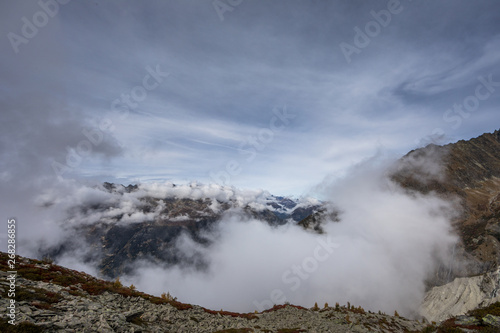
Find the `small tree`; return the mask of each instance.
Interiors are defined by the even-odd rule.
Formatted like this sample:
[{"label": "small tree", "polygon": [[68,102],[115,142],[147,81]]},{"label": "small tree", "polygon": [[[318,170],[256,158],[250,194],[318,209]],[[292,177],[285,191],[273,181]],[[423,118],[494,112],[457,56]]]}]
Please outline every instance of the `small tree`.
[{"label": "small tree", "polygon": [[117,277],[115,281],[113,283],[113,287],[118,288],[122,288],[123,286],[121,282],[119,277]]},{"label": "small tree", "polygon": [[177,299],[177,297],[173,297],[168,291],[167,293],[163,293],[161,294],[161,298],[168,301],[176,301]]},{"label": "small tree", "polygon": [[313,311],[318,311],[319,309],[317,302],[315,302],[313,309]]},{"label": "small tree", "polygon": [[325,309],[329,307],[328,303],[326,302],[324,305],[324,307]]},{"label": "small tree", "polygon": [[50,256],[47,255],[43,257],[42,260],[43,262],[47,264],[52,265],[54,261],[53,260]]},{"label": "small tree", "polygon": [[400,317],[400,316],[396,310],[395,309],[394,316],[396,317]]},{"label": "small tree", "polygon": [[129,288],[130,289],[133,291],[137,290],[136,289],[136,288],[132,283]]}]

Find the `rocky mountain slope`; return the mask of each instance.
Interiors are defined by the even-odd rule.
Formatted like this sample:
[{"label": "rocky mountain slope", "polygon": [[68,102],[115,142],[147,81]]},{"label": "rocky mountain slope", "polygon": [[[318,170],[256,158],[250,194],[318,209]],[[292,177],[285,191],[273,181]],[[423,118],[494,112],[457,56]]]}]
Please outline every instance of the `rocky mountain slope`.
[{"label": "rocky mountain slope", "polygon": [[[199,306],[181,303],[168,294],[161,297],[155,297],[135,290],[133,286],[125,287],[117,280],[113,282],[100,280],[81,272],[71,270],[46,262],[17,257],[16,313],[14,326],[7,323],[11,319],[4,310],[0,314],[0,331],[5,332],[18,330],[25,332],[169,332],[325,332],[420,332],[426,325],[418,321],[413,321],[397,316],[365,312],[362,308],[351,306],[325,306],[309,309],[291,305],[280,305],[264,312],[243,314],[224,311],[214,311]],[[0,306],[5,309],[10,303],[7,293],[9,282],[5,279],[8,275],[7,257],[6,253],[0,253]]]},{"label": "rocky mountain slope", "polygon": [[421,308],[421,314],[430,321],[442,322],[451,317],[463,314],[474,309],[488,306],[495,303],[500,302],[500,296],[498,293],[500,289],[500,280],[499,271],[497,271],[476,276],[457,278],[445,285],[433,287],[426,295]]},{"label": "rocky mountain slope", "polygon": [[[460,216],[455,220],[454,226],[462,241],[457,251],[457,262],[467,263],[453,267],[453,275],[446,277],[442,277],[444,282],[448,279],[458,276],[467,276],[497,270],[500,258],[500,130],[493,133],[488,133],[467,141],[462,140],[455,143],[442,146],[431,145],[408,153],[402,160],[399,168],[392,177],[405,188],[425,193],[434,191],[446,197],[458,199],[461,212]],[[420,157],[438,161],[435,165],[419,164]]]},{"label": "rocky mountain slope", "polygon": [[[422,314],[430,320],[442,321],[451,316],[463,314],[470,310],[480,306],[486,306],[499,300],[497,293],[500,285],[498,274],[500,255],[500,130],[466,141],[462,141],[444,146],[431,146],[410,152],[402,159],[398,170],[394,173],[393,178],[410,191],[425,193],[432,191],[457,202],[457,209],[459,213],[454,221],[453,226],[461,241],[453,250],[453,258],[451,262],[438,268],[428,284],[430,289],[422,305]],[[432,165],[418,163],[420,159],[438,161]]]},{"label": "rocky mountain slope", "polygon": [[[391,174],[392,179],[410,192],[417,192],[425,194],[432,192],[455,202],[457,215],[453,223],[453,229],[459,236],[459,242],[452,252],[452,260],[436,269],[434,276],[430,277],[427,284],[429,290],[421,307],[421,314],[431,321],[443,321],[450,317],[460,315],[478,307],[484,307],[499,301],[498,291],[500,287],[500,280],[498,274],[500,255],[500,130],[471,139],[443,146],[430,145],[410,152],[399,161]],[[321,231],[322,212],[318,211],[299,223],[312,226]]]},{"label": "rocky mountain slope", "polygon": [[[441,285],[450,282],[457,277],[464,277],[493,272],[498,269],[500,261],[500,130],[493,133],[487,133],[467,141],[463,140],[443,146],[431,145],[410,152],[399,160],[391,174],[392,179],[410,192],[417,192],[425,194],[432,192],[437,193],[441,196],[456,202],[457,216],[453,222],[454,231],[459,235],[460,242],[454,250],[454,260],[436,271],[436,275],[429,281],[429,286]],[[324,219],[336,220],[335,216],[328,215],[325,210],[319,209],[298,223],[304,226],[319,230]]]},{"label": "rocky mountain slope", "polygon": [[0,251],[0,306],[4,309],[11,305],[14,299],[15,316],[6,311],[0,312],[0,331],[5,333],[14,332],[206,332],[225,333],[264,332],[268,333],[319,332],[341,333],[348,332],[414,333],[479,332],[500,332],[500,303],[495,303],[486,308],[476,309],[464,315],[450,318],[438,326],[420,321],[403,318],[396,313],[392,316],[381,313],[366,312],[363,308],[351,305],[317,306],[309,309],[288,304],[275,306],[271,309],[257,313],[237,313],[220,310],[216,311],[189,304],[181,303],[169,294],[156,297],[136,290],[134,286],[123,286],[119,280],[111,281],[100,280],[85,273],[72,270],[47,262],[16,256],[16,280],[15,297],[9,296],[11,269],[7,264],[8,255]]}]

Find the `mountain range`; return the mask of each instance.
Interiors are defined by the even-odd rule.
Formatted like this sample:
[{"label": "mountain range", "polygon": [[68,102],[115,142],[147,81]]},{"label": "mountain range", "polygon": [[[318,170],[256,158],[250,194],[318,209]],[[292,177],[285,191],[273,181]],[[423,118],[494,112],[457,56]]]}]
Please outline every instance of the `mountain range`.
[{"label": "mountain range", "polygon": [[[84,224],[76,224],[68,223],[71,234],[77,234],[85,240],[89,250],[87,255],[88,261],[96,261],[95,254],[99,255],[98,266],[102,276],[109,278],[115,278],[131,271],[130,264],[136,260],[147,259],[167,265],[192,265],[200,270],[207,265],[202,256],[188,256],[176,245],[181,236],[186,235],[202,246],[210,246],[211,240],[206,236],[222,217],[234,214],[263,221],[274,227],[290,223],[300,223],[310,216],[324,210],[320,201],[310,198],[301,200],[271,195],[266,191],[246,192],[223,186],[193,183],[186,185],[166,184],[157,189],[132,185],[127,186],[105,183],[95,189],[113,200],[72,207],[70,214],[88,222]],[[45,250],[43,256],[55,259],[68,252],[75,251],[81,247],[72,239],[65,239],[62,243]],[[131,206],[123,209],[124,204]]]},{"label": "mountain range", "polygon": [[[337,212],[328,207],[326,203],[313,199],[296,199],[272,195],[264,191],[246,193],[229,187],[193,183],[186,185],[167,184],[162,187],[154,188],[138,185],[127,186],[105,183],[95,190],[107,193],[113,199],[74,207],[69,214],[87,222],[74,224],[68,222],[69,228],[75,228],[100,255],[99,268],[104,277],[114,278],[127,272],[127,262],[146,257],[172,265],[180,263],[203,266],[203,258],[188,258],[176,248],[175,243],[182,234],[187,234],[197,242],[208,246],[210,241],[205,235],[224,215],[235,213],[263,221],[276,227],[290,222],[320,232],[326,215],[329,220],[338,221]],[[392,179],[407,190],[426,194],[432,192],[458,202],[460,213],[453,222],[453,228],[461,239],[454,253],[455,260],[446,267],[441,267],[430,281],[430,285],[440,285],[451,281],[456,277],[470,276],[493,271],[499,266],[500,250],[500,131],[442,146],[431,145],[410,152],[399,160],[391,175]],[[49,249],[44,249],[44,255],[56,259],[63,253],[72,250],[73,240],[68,240]],[[125,202],[130,208],[122,210]],[[430,165],[421,161],[433,161]]]},{"label": "mountain range", "polygon": [[[244,191],[225,186],[194,183],[183,185],[169,183],[159,184],[122,185],[106,183],[92,188],[91,199],[69,208],[63,226],[72,238],[63,238],[60,243],[40,247],[40,256],[56,261],[69,253],[78,253],[87,263],[95,265],[101,276],[109,280],[131,273],[135,262],[145,260],[166,267],[189,267],[201,271],[209,269],[210,261],[200,252],[185,252],[180,244],[186,237],[202,248],[209,248],[217,243],[217,227],[222,219],[232,216],[244,219],[261,221],[277,231],[288,225],[296,225],[311,233],[322,234],[327,223],[342,223],[342,213],[334,204],[310,198],[297,199],[273,195],[265,191]],[[469,311],[486,307],[495,308],[500,288],[499,268],[500,252],[500,130],[466,141],[462,140],[445,146],[430,145],[410,152],[398,160],[389,170],[389,178],[411,196],[432,194],[453,203],[454,210],[451,228],[457,239],[447,262],[441,262],[426,279],[426,294],[419,313],[429,321],[446,322],[452,319],[462,323],[466,318],[462,316]],[[478,317],[473,320],[468,317],[473,322],[461,326],[481,329],[492,326]],[[490,316],[500,315],[491,309]]]}]

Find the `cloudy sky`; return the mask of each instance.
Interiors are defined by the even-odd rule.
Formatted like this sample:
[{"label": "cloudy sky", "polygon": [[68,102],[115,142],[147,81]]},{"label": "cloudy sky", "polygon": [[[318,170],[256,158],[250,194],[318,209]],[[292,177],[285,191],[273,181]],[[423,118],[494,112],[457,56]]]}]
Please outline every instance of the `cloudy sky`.
[{"label": "cloudy sky", "polygon": [[0,57],[0,178],[4,184],[18,184],[20,179],[34,182],[43,178],[82,179],[130,183],[164,180],[177,182],[198,181],[205,183],[217,182],[247,188],[264,188],[275,194],[305,194],[325,177],[341,176],[349,166],[366,159],[381,151],[398,156],[431,142],[446,143],[473,137],[499,129],[500,75],[500,4],[497,0],[395,1],[195,0],[172,1],[41,1],[3,1],[0,5],[1,52]]}]

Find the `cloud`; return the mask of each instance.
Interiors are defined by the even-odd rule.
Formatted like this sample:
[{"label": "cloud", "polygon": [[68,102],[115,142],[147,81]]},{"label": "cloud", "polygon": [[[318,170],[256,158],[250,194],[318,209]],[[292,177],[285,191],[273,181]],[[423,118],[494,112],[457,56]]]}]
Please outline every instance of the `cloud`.
[{"label": "cloud", "polygon": [[[125,283],[132,283],[140,289],[157,295],[169,291],[181,300],[216,309],[222,308],[234,311],[247,311],[260,310],[286,301],[305,306],[312,306],[314,302],[343,303],[349,302],[369,309],[390,312],[396,310],[405,315],[415,315],[425,289],[424,283],[438,263],[446,262],[448,250],[457,240],[451,233],[449,221],[453,216],[454,204],[431,194],[425,196],[406,192],[390,180],[390,174],[395,168],[394,163],[378,156],[353,166],[341,179],[326,180],[314,190],[338,209],[341,222],[328,221],[323,228],[326,234],[318,235],[291,224],[276,228],[264,222],[242,216],[234,211],[224,217],[215,228],[202,236],[211,241],[211,246],[199,244],[186,235],[178,239],[176,246],[193,265],[182,265],[165,268],[161,263],[144,261],[129,264],[134,272],[122,278]],[[161,218],[163,198],[212,199],[212,210],[218,211],[218,202],[234,202],[237,208],[249,204],[258,209],[266,204],[270,193],[263,190],[242,190],[232,187],[210,184],[192,183],[176,185],[170,182],[140,184],[136,190],[130,192],[119,186],[108,192],[101,184],[84,184],[70,180],[50,183],[40,181],[22,202],[18,196],[29,192],[14,191],[20,225],[19,234],[21,254],[36,256],[40,251],[71,237],[78,246],[64,255],[59,263],[96,273],[95,266],[101,254],[97,251],[90,253],[83,239],[74,239],[72,227],[99,222],[110,223],[136,223]],[[433,154],[406,162],[423,170],[422,177],[439,176],[440,170],[435,164]],[[158,199],[159,205],[152,211],[144,211],[142,198]]]},{"label": "cloud", "polygon": [[[388,3],[366,3],[346,4],[340,1],[307,3],[291,1],[285,5],[255,0],[237,7],[221,22],[211,3],[150,1],[146,3],[68,3],[26,44],[20,45],[20,52],[16,55],[6,37],[1,42],[3,47],[0,86],[3,123],[10,124],[11,115],[4,113],[15,112],[26,130],[0,144],[12,161],[21,138],[31,137],[32,147],[59,161],[66,159],[66,148],[79,143],[82,125],[93,127],[85,118],[97,122],[107,116],[114,120],[115,131],[93,152],[107,158],[88,159],[67,176],[92,178],[107,182],[112,176],[124,182],[160,178],[176,182],[194,180],[210,182],[210,173],[229,161],[241,158],[238,146],[268,124],[274,108],[286,104],[297,118],[262,151],[254,164],[246,164],[241,177],[232,179],[231,185],[247,187],[256,183],[273,192],[301,194],[329,169],[341,169],[370,155],[375,141],[401,154],[414,147],[414,142],[430,133],[442,119],[443,112],[467,96],[478,75],[498,76],[498,35],[497,2],[485,0],[472,4],[465,2],[401,2],[404,9],[359,55],[355,54],[351,64],[346,63],[338,44],[352,41],[355,28],[374,19],[369,12],[385,9]],[[157,65],[171,74],[133,110],[127,119],[114,119],[110,103],[141,83],[146,73],[145,67]],[[458,129],[445,128],[447,141],[467,138],[495,129],[492,121],[500,97],[493,96]],[[0,28],[5,35],[10,32],[21,33],[23,16],[29,19],[41,9],[37,2],[2,4]],[[348,161],[320,152],[344,145],[355,148]],[[451,8],[454,13],[444,22],[441,14]],[[287,179],[300,178],[301,184],[290,185]],[[300,170],[301,160],[314,160]],[[26,166],[18,171],[30,173]],[[320,153],[311,157],[311,149]]]},{"label": "cloud", "polygon": [[200,254],[208,263],[208,269],[199,271],[190,268],[176,267],[166,268],[143,261],[138,263],[134,274],[124,278],[145,291],[156,294],[168,291],[182,300],[215,309],[223,308],[234,311],[246,311],[261,310],[286,301],[305,306],[327,302],[331,304],[349,302],[373,310],[381,310],[391,313],[395,310],[406,315],[415,315],[425,292],[425,282],[437,264],[448,260],[448,250],[458,240],[451,232],[450,220],[454,215],[455,205],[434,195],[409,194],[388,178],[391,165],[387,160],[375,158],[356,166],[342,180],[322,185],[322,190],[340,212],[340,222],[329,222],[324,225],[325,234],[319,235],[289,224],[278,228],[271,227],[264,222],[232,214],[220,221],[216,230],[206,236],[212,239],[214,246],[201,246],[194,242],[183,242],[182,251]]},{"label": "cloud", "polygon": [[[374,182],[385,177],[376,170],[360,166],[358,182],[347,169],[382,148],[403,155],[438,126],[446,132],[441,136],[446,142],[469,138],[497,128],[498,90],[455,130],[442,120],[444,112],[473,92],[479,75],[491,75],[496,83],[500,78],[498,63],[498,2],[494,0],[402,2],[405,9],[347,65],[338,44],[352,41],[355,27],[374,20],[369,11],[386,8],[387,2],[307,2],[290,0],[287,4],[254,0],[237,7],[221,22],[210,1],[202,4],[195,1],[163,2],[69,2],[15,54],[7,37],[2,39],[0,78],[0,180],[1,210],[19,219],[20,253],[35,254],[40,242],[51,245],[68,236],[66,226],[100,220],[111,222],[119,212],[129,224],[160,215],[160,211],[141,212],[140,195],[176,195],[194,198],[209,197],[263,204],[264,190],[251,194],[228,187],[149,185],[145,182],[214,182],[209,174],[225,169],[229,161],[239,161],[242,171],[226,185],[266,189],[274,194],[302,194],[328,174],[333,183],[323,182],[323,196],[339,205],[345,213],[342,224],[333,224],[332,234],[341,232],[347,250],[351,241],[376,254],[380,249],[368,220],[393,235],[384,222],[404,219],[392,202],[423,218],[440,204],[437,198],[408,197],[388,181]],[[111,103],[142,83],[147,67],[159,65],[171,74],[124,120],[111,112]],[[274,108],[286,105],[296,118],[249,162],[238,147],[270,125]],[[81,131],[94,129],[105,118],[112,118],[115,130],[103,131],[103,142],[92,146],[92,152],[68,170],[63,181],[56,178],[52,162],[67,164],[82,141],[90,139]],[[41,8],[37,2],[1,2],[0,29],[4,37],[10,32],[22,33],[23,17],[30,19]],[[283,229],[299,244],[296,255],[284,261],[291,265],[310,255],[319,236]],[[348,262],[332,254],[334,264],[346,266],[354,281],[366,274],[358,269],[367,263],[354,248]],[[117,180],[124,183],[143,182],[137,193],[105,193],[98,183]],[[235,224],[258,242],[259,231],[287,247],[289,243],[269,230],[249,221]],[[237,259],[227,258],[215,249],[199,249],[221,263],[236,264]],[[393,276],[396,259],[378,257],[372,259]],[[266,283],[257,274],[260,267],[257,259],[247,256],[255,269],[250,276],[263,291]],[[83,204],[107,207],[88,215],[73,208]],[[229,252],[234,231],[219,230]],[[277,250],[269,246],[253,249],[263,258]],[[429,232],[442,231],[438,211],[434,227]],[[290,267],[276,262],[276,275]],[[359,230],[359,226],[371,231],[365,240]],[[308,304],[310,298],[287,295]],[[352,184],[334,182],[346,176]],[[325,269],[324,280],[336,274]],[[363,218],[367,225],[358,225],[357,218]],[[371,204],[376,202],[384,206],[384,211]],[[179,288],[179,296],[190,295]]]}]

